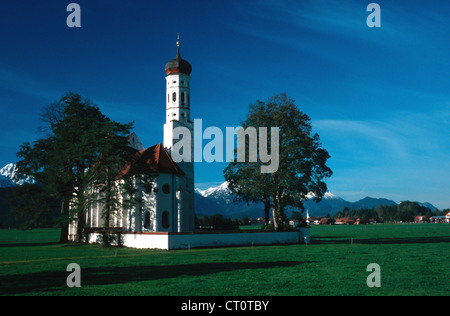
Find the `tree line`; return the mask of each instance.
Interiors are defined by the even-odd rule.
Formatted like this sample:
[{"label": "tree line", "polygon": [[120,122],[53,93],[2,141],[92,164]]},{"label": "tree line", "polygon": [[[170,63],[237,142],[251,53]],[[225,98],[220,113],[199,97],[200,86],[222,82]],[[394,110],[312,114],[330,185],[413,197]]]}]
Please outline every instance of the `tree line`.
[{"label": "tree line", "polygon": [[443,211],[437,210],[434,212],[427,207],[423,206],[416,202],[404,201],[396,205],[386,206],[388,205],[381,205],[371,209],[350,209],[346,207],[332,216],[326,216],[335,220],[336,219],[347,217],[352,218],[358,218],[367,223],[371,220],[388,223],[401,222],[413,222],[416,216],[423,216],[427,219],[433,216],[440,216],[444,215],[450,211],[450,209],[444,210]]}]

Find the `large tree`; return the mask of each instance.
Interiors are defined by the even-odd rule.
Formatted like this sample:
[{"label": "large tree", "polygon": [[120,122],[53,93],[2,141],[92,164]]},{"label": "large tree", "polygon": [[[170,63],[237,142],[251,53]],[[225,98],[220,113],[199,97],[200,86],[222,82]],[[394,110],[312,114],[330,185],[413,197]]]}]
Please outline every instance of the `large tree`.
[{"label": "large tree", "polygon": [[87,187],[90,193],[94,193],[90,195],[90,203],[102,204],[102,215],[104,225],[103,236],[103,244],[107,246],[111,244],[113,234],[113,230],[110,225],[114,215],[118,215],[123,203],[122,196],[131,195],[135,194],[136,190],[136,186],[132,178],[120,178],[120,173],[126,164],[131,158],[135,150],[129,147],[127,137],[115,137],[122,133],[121,126],[114,122],[109,122],[100,128],[102,141],[102,147],[99,155],[87,174]]},{"label": "large tree", "polygon": [[[285,217],[285,207],[290,206],[303,210],[303,200],[312,192],[316,201],[320,201],[328,188],[324,180],[332,175],[332,170],[325,164],[330,157],[327,151],[323,148],[318,134],[312,132],[311,120],[307,115],[300,111],[293,100],[285,94],[279,94],[269,98],[266,102],[259,101],[249,106],[249,111],[246,118],[241,124],[244,129],[251,127],[267,127],[270,135],[266,138],[271,140],[270,128],[278,126],[279,164],[277,171],[270,173],[261,173],[261,166],[267,165],[261,157],[261,152],[258,153],[256,162],[250,162],[248,154],[245,162],[232,161],[224,170],[224,175],[229,184],[229,188],[239,199],[254,202],[259,201],[265,203],[265,216],[267,221],[271,207],[275,230],[282,230]],[[267,145],[269,152],[273,149],[270,140]]]},{"label": "large tree", "polygon": [[[84,215],[90,199],[88,193],[93,180],[90,174],[91,167],[99,161],[100,157],[110,157],[116,155],[122,160],[126,145],[126,138],[133,124],[121,124],[113,121],[101,113],[98,107],[93,105],[91,101],[84,99],[79,94],[68,93],[57,102],[45,108],[41,118],[45,124],[46,137],[36,140],[33,144],[27,143],[23,144],[17,155],[20,159],[17,164],[18,172],[17,177],[32,176],[42,188],[41,194],[46,194],[61,201],[61,216],[59,220],[61,225],[61,242],[66,242],[68,237],[68,223],[75,218],[78,219],[78,239],[81,240],[84,224]],[[103,159],[103,168],[115,169],[113,158]]]}]

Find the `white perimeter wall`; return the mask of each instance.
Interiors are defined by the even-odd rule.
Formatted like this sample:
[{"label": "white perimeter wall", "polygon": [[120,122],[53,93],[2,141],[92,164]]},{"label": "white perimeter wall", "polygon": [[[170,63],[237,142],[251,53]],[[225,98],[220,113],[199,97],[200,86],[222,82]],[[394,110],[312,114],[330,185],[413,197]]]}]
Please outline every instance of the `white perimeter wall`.
[{"label": "white perimeter wall", "polygon": [[[309,229],[303,229],[302,231],[282,232],[261,232],[223,233],[183,234],[157,233],[126,233],[122,235],[123,239],[123,245],[127,247],[143,249],[162,249],[166,250],[179,249],[184,249],[200,247],[216,247],[229,246],[252,245],[289,244],[300,243],[309,243]],[[97,241],[97,234],[90,234],[89,240],[94,243]]]},{"label": "white perimeter wall", "polygon": [[250,245],[286,244],[299,243],[299,232],[260,232],[256,233],[232,233],[202,234],[180,235],[169,235],[169,249],[183,249],[199,247],[214,247],[227,246]]}]

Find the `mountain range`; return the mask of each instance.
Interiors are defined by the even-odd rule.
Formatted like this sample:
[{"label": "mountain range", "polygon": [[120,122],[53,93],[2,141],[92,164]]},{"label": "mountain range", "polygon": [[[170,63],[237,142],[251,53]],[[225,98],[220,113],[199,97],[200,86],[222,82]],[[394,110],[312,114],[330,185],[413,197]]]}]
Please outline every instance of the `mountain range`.
[{"label": "mountain range", "polygon": [[[211,216],[219,213],[227,217],[234,218],[242,218],[246,217],[255,218],[264,216],[264,207],[263,203],[256,203],[234,202],[234,196],[228,188],[227,181],[219,185],[202,190],[198,188],[195,189],[195,211],[197,216],[204,215]],[[326,192],[320,202],[315,202],[313,194],[309,194],[304,202],[305,209],[307,209],[310,216],[325,216],[328,214],[332,215],[343,210],[345,206],[351,209],[355,209],[366,208],[370,209],[382,205],[392,206],[398,204],[390,199],[366,197],[356,202],[349,202],[330,192]],[[11,163],[0,169],[0,188],[12,187],[20,185],[26,182],[33,182],[32,176],[19,180],[15,180],[16,166]],[[431,203],[423,203],[417,202],[421,205],[427,207],[434,212],[436,209]],[[294,209],[290,208],[285,211],[289,217]]]},{"label": "mountain range", "polygon": [[[195,189],[195,207],[197,215],[213,215],[218,213],[230,218],[241,218],[248,217],[252,218],[264,216],[264,207],[263,203],[252,203],[248,204],[244,202],[234,202],[234,196],[228,188],[226,181],[220,185],[203,190],[199,189]],[[328,214],[332,215],[343,210],[346,206],[350,209],[372,209],[380,205],[392,206],[399,204],[390,199],[366,197],[356,202],[349,202],[330,192],[326,192],[320,202],[314,202],[314,194],[309,194],[303,203],[305,210],[307,209],[310,216],[325,216]],[[418,202],[418,204],[427,207],[434,212],[437,209],[431,204],[426,202],[424,203]],[[286,215],[289,217],[294,209],[290,208],[286,210]]]}]

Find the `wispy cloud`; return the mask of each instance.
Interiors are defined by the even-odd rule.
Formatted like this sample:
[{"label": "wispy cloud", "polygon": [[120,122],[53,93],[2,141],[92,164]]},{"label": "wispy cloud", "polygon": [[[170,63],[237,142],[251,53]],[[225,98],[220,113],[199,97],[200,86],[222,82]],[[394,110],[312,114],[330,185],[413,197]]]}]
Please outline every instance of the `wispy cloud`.
[{"label": "wispy cloud", "polygon": [[382,120],[370,120],[330,119],[313,121],[313,127],[320,135],[325,147],[331,154],[330,164],[332,169],[337,171],[330,180],[330,189],[348,199],[357,199],[369,196],[388,197],[397,201],[408,199],[441,203],[439,207],[446,206],[442,201],[442,197],[449,188],[448,181],[450,174],[450,124],[449,103],[443,103],[441,108],[433,111],[425,112],[396,112]]},{"label": "wispy cloud", "polygon": [[384,164],[388,161],[392,164],[409,158],[408,145],[407,136],[397,133],[389,122],[375,121],[337,120],[320,120],[313,122],[314,127],[319,133],[322,139],[330,149],[332,157],[337,158],[343,163],[351,163],[353,168],[363,168]]},{"label": "wispy cloud", "polygon": [[[421,46],[425,48],[440,46],[436,54],[442,55],[441,49],[446,47],[433,40],[433,35],[444,38],[447,36],[445,31],[449,25],[441,20],[446,20],[446,14],[430,7],[424,8],[425,12],[417,9],[413,12],[405,12],[404,6],[393,2],[385,3],[381,6],[381,16],[382,24],[381,28],[372,29],[367,26],[366,20],[370,12],[366,11],[368,3],[354,0],[342,1],[319,0],[309,1],[274,0],[258,0],[260,1],[240,2],[234,6],[241,17],[240,21],[223,19],[222,22],[235,31],[259,38],[270,43],[281,45],[336,61],[343,59],[341,55],[328,52],[338,49],[345,51],[349,42],[352,48],[357,43],[370,46],[371,50],[379,53],[383,51],[398,54],[404,53],[399,48],[412,45],[416,48]],[[431,23],[433,32],[429,33]],[[434,23],[435,19],[442,22]],[[318,45],[323,47],[318,50]],[[435,25],[440,24],[440,28]]]},{"label": "wispy cloud", "polygon": [[333,119],[316,120],[312,123],[319,133],[331,138],[333,142],[337,142],[336,145],[341,146],[358,151],[362,148],[367,151],[367,156],[392,157],[399,161],[415,159],[422,157],[439,157],[450,154],[450,127],[449,123],[450,119],[450,112],[444,108],[449,104],[444,103],[442,108],[435,111],[425,112],[409,112],[405,111],[397,112],[392,112],[383,120],[367,120]]},{"label": "wispy cloud", "polygon": [[243,19],[237,23],[234,21],[229,21],[229,26],[238,31],[263,38],[267,40],[276,42],[296,47],[300,45],[305,48],[309,47],[308,42],[301,42],[305,30],[312,31],[317,37],[320,34],[328,36],[332,35],[344,37],[349,37],[370,40],[370,37],[365,36],[366,27],[366,18],[368,13],[365,12],[365,6],[359,2],[353,1],[341,1],[337,2],[323,1],[281,1],[277,0],[269,1],[252,1],[250,5],[244,5],[240,2],[236,7],[237,11],[240,11],[242,16],[246,17],[251,14],[252,18],[247,19]]}]

